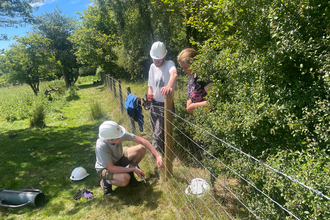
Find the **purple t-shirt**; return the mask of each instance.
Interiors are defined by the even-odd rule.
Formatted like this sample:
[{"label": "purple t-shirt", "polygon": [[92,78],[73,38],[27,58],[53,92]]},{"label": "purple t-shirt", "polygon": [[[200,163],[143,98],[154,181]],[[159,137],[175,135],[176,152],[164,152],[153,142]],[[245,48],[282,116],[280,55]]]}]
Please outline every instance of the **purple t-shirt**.
[{"label": "purple t-shirt", "polygon": [[198,77],[197,75],[195,79],[193,74],[189,78],[187,92],[188,96],[192,101],[193,103],[205,101],[207,100],[204,98],[207,94],[207,92],[205,90],[205,86],[209,84],[211,82],[198,81]]}]

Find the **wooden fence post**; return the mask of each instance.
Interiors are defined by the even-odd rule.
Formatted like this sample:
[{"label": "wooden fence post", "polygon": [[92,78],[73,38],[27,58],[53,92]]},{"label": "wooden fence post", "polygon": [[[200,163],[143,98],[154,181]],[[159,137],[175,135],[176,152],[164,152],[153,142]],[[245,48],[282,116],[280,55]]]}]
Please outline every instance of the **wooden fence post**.
[{"label": "wooden fence post", "polygon": [[[135,134],[135,130],[136,131],[134,119],[130,117],[131,126],[131,130],[133,131],[130,131],[134,134]],[[131,95],[131,91],[130,87],[128,87],[126,88],[127,92],[127,97],[130,93]]]},{"label": "wooden fence post", "polygon": [[173,129],[172,123],[173,119],[172,110],[173,112],[173,99],[172,94],[167,94],[169,95],[165,95],[164,110],[164,117],[165,130],[164,134],[165,142],[165,181],[172,177],[173,171],[173,141],[172,137]]},{"label": "wooden fence post", "polygon": [[124,111],[124,107],[122,93],[121,83],[119,79],[118,83],[119,91],[120,105],[121,114],[123,115]]}]

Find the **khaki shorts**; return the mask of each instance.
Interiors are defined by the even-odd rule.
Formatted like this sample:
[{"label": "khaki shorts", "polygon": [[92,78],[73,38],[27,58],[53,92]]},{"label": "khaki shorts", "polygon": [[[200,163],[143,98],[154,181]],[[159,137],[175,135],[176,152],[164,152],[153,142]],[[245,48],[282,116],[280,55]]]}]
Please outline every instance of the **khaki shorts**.
[{"label": "khaki shorts", "polygon": [[[123,147],[123,156],[113,165],[118,166],[125,167],[131,163],[128,158],[128,154],[127,149],[128,151],[129,147]],[[108,170],[109,169],[104,168],[104,169],[97,172],[100,178],[108,180],[113,180],[113,175],[115,175]]]}]

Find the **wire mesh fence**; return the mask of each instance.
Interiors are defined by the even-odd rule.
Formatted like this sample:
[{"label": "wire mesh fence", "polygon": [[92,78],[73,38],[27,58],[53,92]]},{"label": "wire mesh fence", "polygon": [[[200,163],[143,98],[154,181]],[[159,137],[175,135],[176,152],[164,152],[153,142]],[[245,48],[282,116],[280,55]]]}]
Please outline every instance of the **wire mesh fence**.
[{"label": "wire mesh fence", "polygon": [[[168,121],[173,127],[173,134],[166,133],[172,138],[174,147],[171,151],[173,157],[171,161],[173,170],[169,171],[171,177],[165,178],[166,167],[161,170],[156,170],[154,158],[151,154],[147,155],[147,164],[160,175],[159,182],[163,187],[166,197],[175,210],[178,219],[310,219],[305,216],[312,216],[311,212],[317,212],[317,210],[311,210],[306,204],[290,205],[300,201],[287,202],[287,200],[307,197],[311,197],[330,205],[330,199],[325,193],[310,186],[281,171],[283,164],[276,168],[271,166],[256,158],[244,152],[237,147],[219,138],[204,128],[191,122],[169,110],[164,109],[172,114],[175,122]],[[130,128],[131,132],[136,134],[135,122],[126,114],[123,103],[131,91],[128,89],[124,90],[120,82],[109,75],[105,75],[104,79],[113,99],[117,102],[124,119],[122,124]],[[151,142],[153,133],[151,125],[153,122],[149,116],[149,111],[142,111],[144,122],[144,130],[138,134]],[[199,139],[193,138],[185,132],[187,128],[193,128],[201,134]],[[225,155],[220,158],[210,153],[210,147],[217,147]],[[163,162],[168,155],[163,152]],[[286,190],[280,189],[284,184]],[[165,117],[159,113],[158,117]],[[164,142],[166,148],[167,143]]]}]

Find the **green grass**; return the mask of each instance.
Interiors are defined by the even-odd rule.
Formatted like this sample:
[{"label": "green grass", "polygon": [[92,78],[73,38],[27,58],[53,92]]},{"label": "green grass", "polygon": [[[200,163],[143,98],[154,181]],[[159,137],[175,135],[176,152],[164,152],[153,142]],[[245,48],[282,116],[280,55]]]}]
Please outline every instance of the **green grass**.
[{"label": "green grass", "polygon": [[[67,91],[64,99],[59,97],[53,106],[46,107],[45,128],[29,129],[29,116],[8,122],[3,116],[0,120],[0,141],[1,145],[0,158],[0,188],[15,190],[26,188],[33,188],[42,190],[47,196],[44,204],[41,208],[27,207],[16,209],[0,208],[0,219],[174,219],[175,215],[162,190],[156,167],[150,167],[147,157],[139,164],[146,174],[147,181],[151,183],[150,187],[141,186],[134,188],[129,186],[121,188],[114,187],[116,197],[104,197],[98,184],[100,180],[94,169],[95,157],[94,149],[98,131],[98,126],[105,120],[114,120],[128,128],[129,123],[121,114],[116,100],[110,98],[109,90],[103,85],[93,85],[93,79],[85,80],[81,79],[74,90]],[[0,98],[4,94],[11,97],[17,96],[16,101],[20,102],[27,96],[22,94],[29,93],[25,86],[20,87],[0,89]],[[84,180],[75,182],[70,180],[71,171],[78,166],[84,167],[90,175]],[[89,105],[95,100],[100,104],[100,108],[104,111],[104,117],[97,120],[91,120]],[[94,193],[94,198],[90,200],[83,198],[77,201],[72,198],[79,190],[85,188]],[[131,90],[146,93],[147,87],[141,89],[136,82]],[[2,108],[6,105],[2,99]],[[25,90],[20,94],[15,92]]]}]

